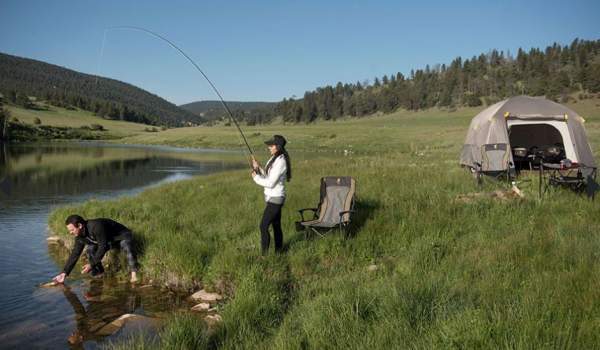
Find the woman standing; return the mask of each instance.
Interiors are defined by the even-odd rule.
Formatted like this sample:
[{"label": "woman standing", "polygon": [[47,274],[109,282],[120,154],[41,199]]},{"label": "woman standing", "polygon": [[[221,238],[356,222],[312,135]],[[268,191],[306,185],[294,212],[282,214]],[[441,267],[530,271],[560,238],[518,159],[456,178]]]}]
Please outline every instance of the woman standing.
[{"label": "woman standing", "polygon": [[284,137],[280,135],[274,135],[273,138],[265,142],[268,147],[271,157],[263,170],[253,156],[252,163],[253,170],[252,175],[253,180],[259,185],[264,187],[264,192],[266,205],[260,225],[262,255],[267,254],[270,243],[269,225],[273,227],[275,246],[275,252],[281,252],[283,243],[283,235],[281,227],[281,211],[285,201],[285,189],[284,182],[291,180],[291,170],[290,157],[285,149],[286,141]]}]

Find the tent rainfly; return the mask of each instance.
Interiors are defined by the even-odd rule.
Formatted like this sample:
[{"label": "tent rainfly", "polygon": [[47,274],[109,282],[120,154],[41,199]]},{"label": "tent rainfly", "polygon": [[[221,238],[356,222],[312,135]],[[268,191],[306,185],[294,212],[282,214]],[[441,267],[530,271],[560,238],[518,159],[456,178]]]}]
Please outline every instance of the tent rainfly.
[{"label": "tent rainfly", "polygon": [[528,149],[560,144],[564,149],[564,157],[586,168],[597,168],[585,131],[584,124],[585,120],[575,112],[565,106],[541,97],[517,96],[499,102],[483,110],[473,118],[470,124],[460,157],[460,165],[476,169],[478,164],[482,164],[483,150],[486,145],[501,144],[508,145],[510,161],[506,162],[505,171],[515,167],[511,150],[518,147]]}]

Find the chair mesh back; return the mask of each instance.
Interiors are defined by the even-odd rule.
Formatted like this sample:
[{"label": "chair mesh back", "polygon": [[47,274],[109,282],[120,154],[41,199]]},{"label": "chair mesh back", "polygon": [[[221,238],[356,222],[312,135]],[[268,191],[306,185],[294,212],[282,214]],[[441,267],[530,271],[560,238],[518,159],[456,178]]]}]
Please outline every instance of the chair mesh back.
[{"label": "chair mesh back", "polygon": [[482,146],[482,171],[503,171],[507,170],[508,166],[508,145],[503,143],[499,144],[486,144]]},{"label": "chair mesh back", "polygon": [[[351,209],[352,201],[354,194],[354,180],[350,177],[326,177],[322,178],[321,187],[321,199],[319,207],[319,221],[324,224],[335,225],[340,224],[340,218],[339,213],[342,211],[346,211]],[[350,218],[347,213],[342,219],[346,221]]]},{"label": "chair mesh back", "polygon": [[345,186],[328,186],[327,190],[327,194],[326,201],[327,205],[322,217],[321,220],[323,223],[334,224],[338,224],[340,221],[339,213],[345,210],[344,207],[345,202],[350,189]]}]

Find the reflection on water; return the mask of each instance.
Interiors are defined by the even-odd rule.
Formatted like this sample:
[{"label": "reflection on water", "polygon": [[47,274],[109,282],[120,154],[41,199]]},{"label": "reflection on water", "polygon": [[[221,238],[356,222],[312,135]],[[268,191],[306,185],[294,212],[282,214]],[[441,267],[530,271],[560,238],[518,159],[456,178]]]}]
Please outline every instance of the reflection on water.
[{"label": "reflection on water", "polygon": [[[143,186],[162,180],[171,175],[178,175],[179,180],[197,174],[210,173],[228,168],[239,164],[224,160],[204,160],[200,156],[183,158],[184,154],[159,151],[155,149],[126,147],[121,148],[95,145],[88,145],[77,147],[70,145],[27,145],[18,147],[2,145],[0,149],[0,199],[11,199],[36,198],[49,195],[78,195],[90,192],[126,190]],[[230,154],[223,153],[222,158],[227,159]]]},{"label": "reflection on water", "polygon": [[46,145],[0,145],[0,348],[64,348],[68,346],[67,339],[82,339],[78,346],[94,348],[111,337],[106,338],[98,332],[102,327],[125,313],[133,313],[156,317],[174,309],[189,307],[181,297],[153,287],[134,287],[110,278],[94,281],[74,273],[66,288],[36,288],[41,283],[47,281],[62,268],[56,251],[49,251],[46,241],[48,215],[54,207],[94,198],[105,199],[138,193],[146,188],[167,182],[186,179],[199,174],[205,174],[243,166],[239,153],[191,152],[153,147],[127,147],[86,144],[61,143]]}]

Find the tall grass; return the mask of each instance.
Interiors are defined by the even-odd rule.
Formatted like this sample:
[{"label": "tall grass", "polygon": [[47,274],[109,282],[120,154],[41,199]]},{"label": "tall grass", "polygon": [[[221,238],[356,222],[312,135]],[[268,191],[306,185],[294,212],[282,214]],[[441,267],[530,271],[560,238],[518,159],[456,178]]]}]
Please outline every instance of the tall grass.
[{"label": "tall grass", "polygon": [[[200,332],[196,321],[169,323],[174,331],[160,333],[165,348],[182,349],[205,347],[233,349],[498,348],[553,348],[576,349],[598,348],[600,341],[600,245],[597,203],[565,190],[552,190],[539,200],[535,181],[522,184],[526,199],[503,201],[487,197],[468,203],[456,200],[457,195],[478,191],[489,191],[506,185],[490,181],[480,190],[469,175],[455,164],[464,134],[447,130],[455,128],[437,118],[424,120],[423,135],[417,129],[394,127],[397,137],[379,154],[372,148],[368,155],[335,156],[297,162],[282,217],[287,253],[260,258],[258,223],[263,207],[261,190],[252,183],[247,171],[236,171],[188,180],[147,191],[135,197],[105,202],[94,201],[54,212],[50,220],[53,230],[63,230],[61,221],[68,213],[78,212],[88,217],[109,216],[129,225],[144,242],[143,277],[191,288],[199,284],[225,294],[228,298],[219,311],[225,321],[211,333]],[[307,240],[293,230],[293,221],[300,219],[295,209],[316,205],[320,176],[349,175],[356,177],[358,198],[354,232],[348,239],[335,232],[320,239]],[[597,130],[594,118],[588,118],[588,129]],[[593,144],[599,140],[597,131],[591,131]],[[383,138],[373,141],[377,144],[387,142]]]}]

